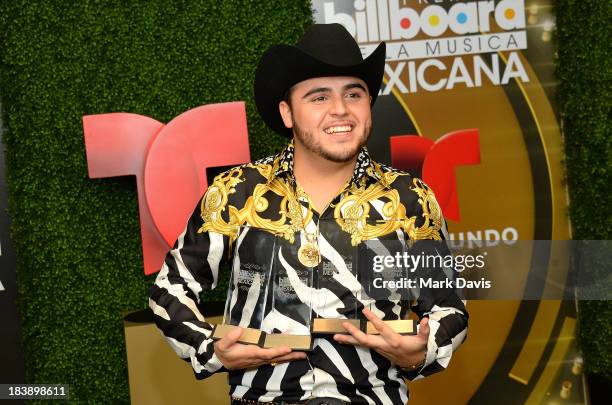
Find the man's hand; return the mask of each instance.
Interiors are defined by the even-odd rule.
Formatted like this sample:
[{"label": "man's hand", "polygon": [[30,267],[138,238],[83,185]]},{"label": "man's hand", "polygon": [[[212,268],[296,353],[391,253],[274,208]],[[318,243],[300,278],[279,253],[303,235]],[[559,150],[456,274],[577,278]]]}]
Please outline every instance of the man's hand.
[{"label": "man's hand", "polygon": [[250,345],[242,344],[237,342],[242,334],[242,328],[236,327],[228,333],[225,337],[214,343],[214,349],[215,353],[226,369],[239,369],[255,367],[269,363],[279,363],[302,359],[306,359],[306,353],[300,352],[292,352],[289,347],[284,347],[264,349],[254,345]]},{"label": "man's hand", "polygon": [[419,330],[417,335],[404,336],[395,332],[371,311],[364,308],[363,313],[366,317],[377,329],[381,335],[368,335],[347,322],[342,324],[351,335],[335,334],[334,338],[337,342],[368,347],[375,350],[395,364],[400,367],[410,367],[421,362],[425,359],[428,338],[430,330],[428,324],[428,318],[424,317],[420,322]]}]

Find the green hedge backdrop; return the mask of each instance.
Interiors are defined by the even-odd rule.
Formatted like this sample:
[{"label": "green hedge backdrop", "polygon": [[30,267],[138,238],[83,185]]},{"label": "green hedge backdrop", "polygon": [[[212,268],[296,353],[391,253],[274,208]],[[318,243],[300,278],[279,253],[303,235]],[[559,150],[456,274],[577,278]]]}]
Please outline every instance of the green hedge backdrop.
[{"label": "green hedge backdrop", "polygon": [[[153,278],[143,276],[136,190],[134,178],[92,180],[88,179],[81,121],[82,115],[120,111],[142,114],[166,122],[186,110],[204,104],[245,99],[253,159],[275,152],[284,141],[265,128],[252,103],[253,70],[260,55],[271,43],[293,43],[311,20],[310,1],[164,1],[160,0],[132,2],[83,0],[76,2],[56,1],[9,1],[0,2],[0,93],[3,109],[12,237],[18,257],[18,276],[28,383],[71,383],[71,402],[122,403],[129,401],[122,320],[123,313],[146,307],[147,290]],[[610,56],[608,34],[610,29],[611,1],[565,0],[558,3],[560,95],[567,149],[567,164],[576,239],[611,239],[610,191]],[[582,343],[588,369],[610,376],[612,307],[606,302],[580,305]],[[220,289],[206,298],[219,298]]]},{"label": "green hedge backdrop", "polygon": [[[556,5],[558,54],[557,65],[557,75],[559,82],[559,99],[565,143],[567,175],[570,197],[570,212],[574,239],[595,240],[612,240],[612,53],[610,43],[610,33],[612,29],[612,0],[558,0]],[[580,301],[578,307],[578,339],[586,361],[586,370],[600,375],[612,381],[612,301]]]},{"label": "green hedge backdrop", "polygon": [[310,1],[166,1],[5,1],[0,3],[0,91],[4,113],[7,168],[13,241],[18,258],[18,276],[26,353],[27,381],[39,383],[70,383],[71,402],[126,403],[129,397],[122,317],[125,312],[147,307],[147,291],[154,278],[143,275],[136,189],[134,178],[92,180],[88,178],[81,119],[83,115],[122,111],[143,114],[166,123],[184,111],[207,103],[246,100],[252,158],[258,158],[276,151],[284,141],[266,129],[257,114],[252,100],[254,71],[258,58],[271,44],[295,42],[311,19]]}]

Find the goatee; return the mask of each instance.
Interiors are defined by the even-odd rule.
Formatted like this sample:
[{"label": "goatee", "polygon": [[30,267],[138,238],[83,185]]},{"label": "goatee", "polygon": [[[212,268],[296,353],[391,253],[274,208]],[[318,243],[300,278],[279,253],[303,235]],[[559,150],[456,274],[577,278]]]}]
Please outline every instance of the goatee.
[{"label": "goatee", "polygon": [[327,160],[337,163],[345,163],[350,161],[355,158],[360,151],[362,147],[366,145],[368,139],[371,134],[371,124],[367,123],[357,145],[353,147],[348,146],[340,150],[332,151],[326,150],[322,147],[321,143],[316,140],[312,133],[305,131],[296,124],[294,120],[293,132],[295,136],[309,151],[322,157]]}]

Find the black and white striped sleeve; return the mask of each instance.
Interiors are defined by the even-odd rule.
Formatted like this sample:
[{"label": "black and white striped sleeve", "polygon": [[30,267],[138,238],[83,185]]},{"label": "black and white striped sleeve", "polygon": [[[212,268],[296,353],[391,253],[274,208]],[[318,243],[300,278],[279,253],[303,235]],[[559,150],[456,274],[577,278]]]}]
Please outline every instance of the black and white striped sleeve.
[{"label": "black and white striped sleeve", "polygon": [[220,261],[227,257],[228,237],[222,234],[209,231],[199,231],[203,223],[201,215],[201,204],[199,203],[189,219],[185,229],[179,236],[172,250],[168,252],[149,295],[149,305],[155,316],[155,322],[169,344],[182,359],[191,363],[197,379],[202,379],[220,371],[226,371],[214,352],[213,341],[210,337],[213,326],[207,322],[198,308],[201,292],[215,287],[217,283]]},{"label": "black and white striped sleeve", "polygon": [[[453,354],[467,337],[468,315],[465,303],[457,294],[455,288],[421,288],[417,299],[412,308],[419,318],[427,317],[430,330],[427,346],[427,352],[424,366],[414,371],[402,371],[403,376],[410,380],[420,379],[444,370],[448,367]],[[445,256],[451,254],[447,244],[448,237],[445,220],[441,218],[437,228],[437,235],[431,237],[439,241],[436,242],[431,241],[417,241],[417,245],[421,244],[428,254]],[[415,204],[417,218],[428,221],[436,210],[441,213],[440,208],[432,193],[427,205],[421,200],[419,204]],[[454,277],[454,270],[449,268],[442,268],[433,266],[421,272],[420,277],[441,281],[445,279]],[[428,212],[423,212],[423,205],[429,206]],[[417,221],[417,226],[422,222]]]}]

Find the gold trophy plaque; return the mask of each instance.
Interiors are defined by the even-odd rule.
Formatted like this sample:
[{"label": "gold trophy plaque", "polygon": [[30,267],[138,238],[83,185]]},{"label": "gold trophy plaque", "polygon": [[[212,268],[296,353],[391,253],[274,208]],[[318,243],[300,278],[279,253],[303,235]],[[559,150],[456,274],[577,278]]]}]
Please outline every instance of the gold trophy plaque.
[{"label": "gold trophy plaque", "polygon": [[[391,320],[383,321],[386,325],[390,327],[395,332],[402,335],[415,335],[417,332],[417,322],[411,319],[405,320]],[[369,320],[366,325],[366,334],[377,335],[381,333],[377,329]]]},{"label": "gold trophy plaque", "polygon": [[312,322],[312,333],[315,334],[327,335],[334,334],[345,334],[347,333],[346,329],[341,325],[345,322],[348,322],[358,329],[362,329],[362,322],[358,319],[340,319],[318,318],[314,318]]},{"label": "gold trophy plaque", "polygon": [[[249,328],[244,328],[242,333],[239,339],[238,338],[238,343],[256,345],[260,346],[262,345],[264,333],[261,330]],[[211,336],[213,340],[219,340],[227,335],[236,326],[227,324],[218,324],[215,325]]]},{"label": "gold trophy plaque", "polygon": [[312,351],[312,339],[311,335],[303,335],[280,333],[276,334],[265,334],[262,345],[261,346],[265,348],[288,347],[295,351]]}]

